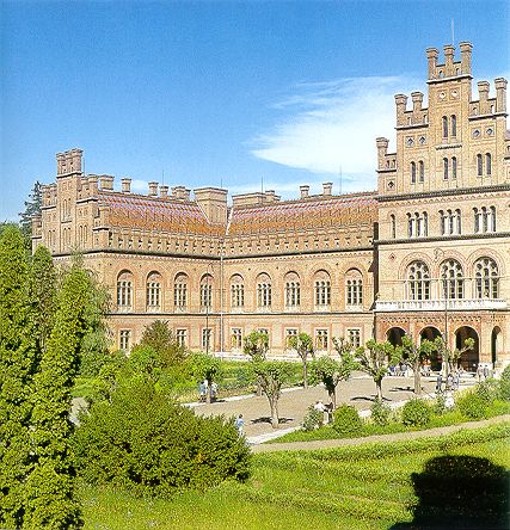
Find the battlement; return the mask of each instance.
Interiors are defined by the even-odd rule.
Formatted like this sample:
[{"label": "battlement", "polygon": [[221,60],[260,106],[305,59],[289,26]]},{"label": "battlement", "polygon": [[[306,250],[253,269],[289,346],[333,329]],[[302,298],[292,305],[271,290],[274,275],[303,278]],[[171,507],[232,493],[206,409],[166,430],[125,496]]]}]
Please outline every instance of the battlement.
[{"label": "battlement", "polygon": [[438,63],[438,59],[439,53],[437,48],[428,48],[426,51],[428,62],[428,83],[433,83],[442,81],[454,77],[467,76],[471,78],[472,74],[471,67],[472,51],[473,45],[468,42],[461,42],[459,46],[461,53],[461,61],[454,61],[455,47],[450,44],[444,46],[444,63]]},{"label": "battlement", "polygon": [[76,148],[66,151],[62,153],[57,153],[56,157],[57,165],[57,177],[66,176],[73,174],[81,174],[82,170],[82,166],[83,150]]}]

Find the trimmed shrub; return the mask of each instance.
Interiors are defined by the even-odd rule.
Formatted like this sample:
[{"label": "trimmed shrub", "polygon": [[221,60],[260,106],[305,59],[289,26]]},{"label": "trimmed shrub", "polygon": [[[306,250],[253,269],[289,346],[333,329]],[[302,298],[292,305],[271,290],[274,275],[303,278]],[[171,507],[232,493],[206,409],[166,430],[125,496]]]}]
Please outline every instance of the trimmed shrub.
[{"label": "trimmed shrub", "polygon": [[319,428],[323,425],[324,417],[324,412],[315,409],[314,405],[310,405],[307,410],[307,412],[303,418],[302,427],[303,431],[312,431]]},{"label": "trimmed shrub", "polygon": [[507,401],[510,401],[510,365],[508,365],[503,371],[500,378],[499,383],[499,398]]},{"label": "trimmed shrub", "polygon": [[389,424],[392,412],[390,407],[386,404],[380,400],[376,400],[371,409],[371,417],[374,424],[380,426],[385,426]]},{"label": "trimmed shrub", "polygon": [[492,403],[498,396],[498,382],[494,379],[488,379],[481,382],[476,386],[476,392],[488,405]]},{"label": "trimmed shrub", "polygon": [[122,386],[111,395],[111,402],[103,401],[93,404],[89,415],[83,418],[81,426],[76,430],[73,441],[79,472],[86,481],[93,484],[109,484],[131,490],[135,493],[163,496],[184,488],[204,489],[215,485],[228,478],[244,481],[249,475],[250,451],[230,420],[220,417],[197,417],[192,410],[175,404],[165,394],[156,392],[153,385],[138,381],[128,386]]},{"label": "trimmed shrub", "polygon": [[432,411],[428,403],[422,399],[411,399],[410,401],[406,402],[402,409],[402,423],[407,426],[425,426],[430,422]]},{"label": "trimmed shrub", "polygon": [[490,403],[487,401],[485,396],[477,391],[470,391],[461,395],[457,401],[458,410],[467,418],[475,420],[486,418],[488,414],[488,408]]},{"label": "trimmed shrub", "polygon": [[333,414],[333,422],[332,427],[340,436],[350,436],[358,434],[362,431],[363,424],[356,409],[352,406],[344,404],[338,407]]}]

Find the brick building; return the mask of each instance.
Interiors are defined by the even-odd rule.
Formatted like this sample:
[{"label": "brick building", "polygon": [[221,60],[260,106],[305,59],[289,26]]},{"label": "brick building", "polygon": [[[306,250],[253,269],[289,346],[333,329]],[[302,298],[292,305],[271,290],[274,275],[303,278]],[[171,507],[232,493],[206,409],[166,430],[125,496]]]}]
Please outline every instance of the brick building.
[{"label": "brick building", "polygon": [[386,138],[376,138],[378,187],[375,192],[332,195],[332,183],[325,183],[320,194],[311,194],[309,186],[301,186],[298,199],[282,201],[274,191],[236,195],[229,200],[227,190],[211,187],[191,191],[184,186],[171,187],[150,182],[148,196],[130,192],[130,179],[122,178],[120,191],[114,191],[114,176],[83,174],[81,149],[58,154],[56,183],[44,186],[42,216],[34,219],[34,246],[45,243],[57,260],[65,260],[77,250],[112,293],[110,323],[116,346],[127,350],[139,340],[145,326],[155,319],[168,320],[178,339],[191,349],[235,353],[241,351],[243,336],[255,329],[267,329],[273,354],[286,354],[288,337],[302,331],[314,336],[317,349],[330,354],[333,337],[346,337],[356,345],[374,337],[397,342],[403,333],[429,338],[446,334],[450,347],[460,346],[468,336],[475,340],[475,349],[462,356],[465,369],[480,361],[502,365],[510,362],[510,278],[507,261],[510,257],[510,135],[506,128],[506,79],[495,79],[495,97],[491,97],[489,82],[478,82],[478,94],[472,95],[471,43],[460,43],[460,60],[455,60],[454,46],[444,46],[444,62],[438,63],[438,49],[428,49],[428,107],[424,106],[424,93],[412,92],[410,109],[405,94],[395,95],[397,144],[393,153]]}]

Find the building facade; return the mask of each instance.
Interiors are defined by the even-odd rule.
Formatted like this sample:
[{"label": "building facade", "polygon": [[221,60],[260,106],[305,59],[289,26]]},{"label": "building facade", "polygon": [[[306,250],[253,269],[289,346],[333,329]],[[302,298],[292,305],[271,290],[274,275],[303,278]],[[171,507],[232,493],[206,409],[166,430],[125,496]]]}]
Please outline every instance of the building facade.
[{"label": "building facade", "polygon": [[332,353],[332,337],[345,337],[357,346],[372,337],[397,343],[404,332],[418,339],[445,335],[451,348],[460,347],[466,338],[474,338],[474,349],[464,354],[461,362],[467,370],[480,361],[501,366],[510,362],[510,277],[506,260],[510,258],[510,135],[506,128],[506,79],[495,79],[495,97],[490,96],[490,83],[478,82],[478,94],[472,95],[471,43],[460,43],[460,60],[456,61],[454,46],[444,47],[444,62],[438,63],[438,49],[428,49],[428,108],[420,91],[411,93],[412,105],[408,108],[406,95],[396,94],[396,151],[388,152],[389,142],[384,136],[376,140],[378,159],[378,191],[334,196],[331,183],[325,183],[320,194],[310,194],[310,186],[301,186],[298,199],[281,201],[274,191],[237,195],[229,203],[227,190],[210,187],[191,191],[184,186],[169,187],[150,181],[148,196],[130,192],[131,179],[123,178],[119,192],[114,190],[114,176],[83,174],[81,149],[58,154],[56,182],[43,187],[42,215],[33,221],[33,245],[46,244],[56,259],[64,262],[77,250],[112,293],[112,307],[109,319],[116,347],[127,350],[140,339],[145,326],[156,319],[167,320],[179,341],[190,348],[234,354],[242,351],[243,336],[255,329],[268,331],[272,354],[289,356],[288,337],[303,331],[314,337],[317,351]]}]

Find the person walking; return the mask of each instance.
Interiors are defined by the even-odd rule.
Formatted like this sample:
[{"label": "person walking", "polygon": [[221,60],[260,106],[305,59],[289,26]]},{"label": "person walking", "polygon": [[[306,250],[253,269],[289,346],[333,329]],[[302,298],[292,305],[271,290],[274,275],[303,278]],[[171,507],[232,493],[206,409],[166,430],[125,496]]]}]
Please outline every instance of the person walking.
[{"label": "person walking", "polygon": [[235,426],[240,436],[244,434],[244,427],[245,423],[244,421],[243,414],[239,414],[234,423]]}]

